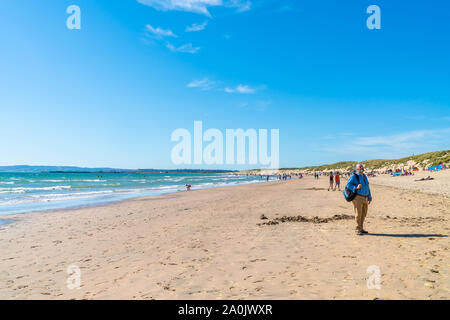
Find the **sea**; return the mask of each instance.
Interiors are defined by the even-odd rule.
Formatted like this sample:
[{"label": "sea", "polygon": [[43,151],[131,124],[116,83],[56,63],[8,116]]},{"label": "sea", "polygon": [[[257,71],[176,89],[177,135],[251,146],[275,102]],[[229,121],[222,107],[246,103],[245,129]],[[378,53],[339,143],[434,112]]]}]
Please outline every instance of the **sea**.
[{"label": "sea", "polygon": [[69,208],[76,208],[113,202],[143,196],[152,196],[186,190],[185,185],[190,184],[192,190],[255,183],[265,181],[258,177],[252,176],[225,174],[145,173],[4,173],[0,173],[0,215]]}]

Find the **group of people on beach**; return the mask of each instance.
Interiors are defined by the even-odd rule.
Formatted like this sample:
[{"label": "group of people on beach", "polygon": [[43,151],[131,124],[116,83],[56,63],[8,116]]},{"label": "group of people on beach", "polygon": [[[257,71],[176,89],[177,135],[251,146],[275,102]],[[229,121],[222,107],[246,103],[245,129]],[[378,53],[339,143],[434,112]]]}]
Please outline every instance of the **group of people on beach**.
[{"label": "group of people on beach", "polygon": [[[284,181],[293,179],[293,176],[297,176],[299,180],[303,178],[303,174],[301,173],[296,173],[292,174],[282,173],[284,174],[272,175],[263,175],[259,174],[261,180],[262,179],[265,177],[266,181],[269,181],[271,177],[273,177],[280,181],[284,180]],[[248,177],[248,174],[247,175]]]},{"label": "group of people on beach", "polygon": [[[349,177],[346,185],[343,192],[351,192],[355,194],[353,199],[351,201],[353,205],[356,225],[356,235],[363,235],[368,233],[364,228],[364,222],[368,211],[368,207],[372,200],[372,197],[369,185],[368,175],[373,176],[378,172],[371,171],[366,176],[364,166],[365,165],[358,163],[353,171],[344,171],[314,172],[313,175],[315,180],[319,180],[319,177],[323,175],[329,177],[329,184],[328,191],[332,190],[335,191],[341,191],[340,185],[341,183],[341,177]],[[303,173],[283,173],[276,176],[278,180],[285,180],[292,179],[293,175],[297,175],[299,179],[303,178]],[[267,174],[267,180],[269,180],[269,176]]]},{"label": "group of people on beach", "polygon": [[[344,195],[350,192],[354,194],[354,196],[351,200],[345,196],[347,200],[352,202],[354,210],[356,225],[356,235],[363,235],[368,233],[364,228],[364,222],[368,211],[368,207],[372,200],[372,197],[367,176],[364,172],[364,165],[359,163],[353,171],[349,172],[329,171],[331,172],[314,172],[314,179],[318,180],[320,175],[324,175],[329,177],[329,184],[328,191],[332,190],[335,191],[341,191],[340,185],[341,183],[341,176],[348,176],[349,178],[344,190]],[[260,178],[269,181],[272,176],[279,180],[289,180],[296,176],[300,179],[304,178],[302,173],[282,173],[284,174],[272,175],[265,175],[259,174]],[[187,192],[192,188],[190,184],[185,185]],[[422,180],[431,180],[432,178],[428,177]],[[373,170],[371,173],[374,174]]]},{"label": "group of people on beach", "polygon": [[[372,197],[369,185],[368,177],[365,173],[365,170],[363,164],[357,164],[355,170],[348,172],[331,171],[329,172],[318,172],[314,173],[314,179],[318,180],[320,175],[328,176],[329,180],[329,184],[328,191],[332,190],[335,191],[336,189],[340,191],[341,176],[348,176],[349,178],[344,190],[344,195],[350,192],[354,194],[353,200],[347,199],[352,202],[354,210],[356,226],[356,235],[363,235],[368,233],[364,228],[364,222],[368,211],[368,207],[372,200]],[[370,174],[374,174],[372,171]]]},{"label": "group of people on beach", "polygon": [[292,179],[292,176],[289,174],[283,173],[281,176],[281,174],[277,176],[278,180],[286,180],[290,179],[288,180]]},{"label": "group of people on beach", "polygon": [[340,187],[340,177],[339,172],[333,173],[334,172],[330,172],[329,175],[329,182],[330,182],[328,190],[329,192],[331,188],[332,191],[335,191],[337,187],[339,191],[341,190]]}]

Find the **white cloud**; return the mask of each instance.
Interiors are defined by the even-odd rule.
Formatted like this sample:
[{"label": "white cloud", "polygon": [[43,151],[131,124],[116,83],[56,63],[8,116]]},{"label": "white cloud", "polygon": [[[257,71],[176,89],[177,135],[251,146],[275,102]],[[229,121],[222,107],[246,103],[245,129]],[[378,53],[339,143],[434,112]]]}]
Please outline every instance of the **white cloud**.
[{"label": "white cloud", "polygon": [[199,31],[204,30],[207,24],[207,21],[203,22],[205,23],[199,24],[195,24],[195,23],[190,26],[186,27],[185,31],[188,32],[195,32]]},{"label": "white cloud", "polygon": [[211,16],[208,10],[208,7],[217,6],[222,6],[222,0],[139,0],[137,1],[145,5],[150,6],[158,10],[165,11],[174,10],[191,12]]},{"label": "white cloud", "polygon": [[167,42],[166,47],[170,50],[174,52],[190,53],[193,54],[197,53],[200,49],[200,47],[192,47],[194,46],[190,43],[177,47],[173,46],[171,43]]},{"label": "white cloud", "polygon": [[251,88],[247,85],[238,85],[236,89],[238,91],[236,92],[243,93],[252,93],[256,92],[256,90],[252,88]]},{"label": "white cloud", "polygon": [[236,87],[225,87],[224,90],[225,92],[230,93],[241,93],[246,94],[255,93],[257,89],[251,88],[247,85],[244,85],[240,84]]},{"label": "white cloud", "polygon": [[251,9],[251,1],[247,0],[248,1],[242,0],[230,0],[226,5],[230,7],[236,7],[238,12],[243,12],[247,11]]},{"label": "white cloud", "polygon": [[[240,84],[236,86],[224,86],[222,81],[218,81],[212,80],[206,77],[205,78],[192,80],[191,82],[187,84],[187,87],[192,88],[199,88],[203,90],[207,90],[216,89],[223,92],[230,93],[251,94],[255,93],[260,90],[264,89],[267,86],[251,87],[248,85]],[[179,51],[180,48],[176,48],[168,43],[168,48],[174,51]],[[259,104],[266,106],[271,103],[266,101]]]},{"label": "white cloud", "polygon": [[165,11],[173,10],[191,12],[205,15],[211,18],[211,15],[208,9],[209,7],[222,6],[233,8],[237,8],[237,11],[241,12],[249,10],[251,6],[251,1],[247,0],[136,0],[140,3],[154,8],[158,10]]},{"label": "white cloud", "polygon": [[386,136],[364,137],[357,138],[354,143],[361,146],[395,146],[407,144],[434,138],[438,137],[446,130],[421,130],[419,131],[414,131],[392,135]]},{"label": "white cloud", "polygon": [[417,130],[389,135],[379,136],[364,136],[360,137],[354,136],[350,136],[346,139],[342,136],[337,140],[331,142],[327,141],[327,145],[321,149],[335,153],[350,155],[356,158],[362,159],[379,158],[394,158],[408,154],[419,153],[434,150],[447,149],[450,144],[450,128],[443,129],[427,130]]},{"label": "white cloud", "polygon": [[154,28],[154,27],[148,24],[146,26],[146,30],[153,36],[159,39],[161,39],[164,37],[178,37],[170,30],[165,30],[159,27]]},{"label": "white cloud", "polygon": [[194,80],[187,84],[187,87],[192,88],[199,88],[202,90],[210,90],[215,87],[216,82],[211,80],[207,78],[205,78],[198,80]]}]

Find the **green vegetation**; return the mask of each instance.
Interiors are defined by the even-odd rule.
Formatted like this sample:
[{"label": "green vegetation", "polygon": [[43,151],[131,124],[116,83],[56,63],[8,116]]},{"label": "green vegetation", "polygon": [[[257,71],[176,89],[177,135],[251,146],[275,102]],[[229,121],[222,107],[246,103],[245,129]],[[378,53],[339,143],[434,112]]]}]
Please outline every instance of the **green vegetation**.
[{"label": "green vegetation", "polygon": [[[398,159],[379,159],[362,161],[361,163],[363,163],[367,169],[377,169],[385,167],[400,166],[406,165],[407,161],[414,161],[417,167],[425,167],[438,165],[442,163],[446,164],[450,164],[450,150],[446,150],[442,151],[438,151],[415,155]],[[344,161],[336,163],[318,166],[314,166],[299,168],[300,170],[311,171],[336,170],[338,169],[343,170],[350,170],[354,168],[357,163],[356,161]]]},{"label": "green vegetation", "polygon": [[327,169],[331,170],[335,169],[339,169],[348,170],[355,167],[354,166],[358,163],[354,161],[342,161],[332,164],[327,164],[319,166],[313,166],[300,168],[300,170],[311,171],[322,171]]}]

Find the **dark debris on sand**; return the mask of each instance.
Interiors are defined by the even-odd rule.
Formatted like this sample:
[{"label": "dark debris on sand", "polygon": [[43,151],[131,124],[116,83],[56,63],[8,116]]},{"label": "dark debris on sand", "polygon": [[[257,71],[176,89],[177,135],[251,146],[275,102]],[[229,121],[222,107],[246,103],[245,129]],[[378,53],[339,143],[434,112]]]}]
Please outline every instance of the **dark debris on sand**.
[{"label": "dark debris on sand", "polygon": [[354,216],[350,215],[342,214],[340,215],[335,215],[329,218],[321,218],[317,216],[310,218],[299,215],[297,216],[285,216],[273,219],[267,222],[256,224],[259,225],[276,225],[280,223],[291,222],[308,222],[317,224],[320,223],[327,223],[332,221],[345,220],[353,220]]},{"label": "dark debris on sand", "polygon": [[382,220],[395,220],[399,222],[417,222],[415,223],[424,222],[441,222],[446,221],[448,220],[441,216],[429,217],[420,217],[422,216],[414,217],[392,217],[388,215],[384,217],[381,217]]}]

